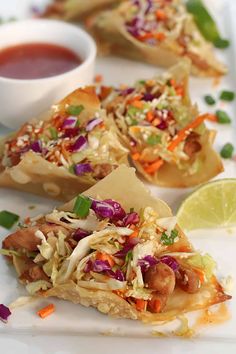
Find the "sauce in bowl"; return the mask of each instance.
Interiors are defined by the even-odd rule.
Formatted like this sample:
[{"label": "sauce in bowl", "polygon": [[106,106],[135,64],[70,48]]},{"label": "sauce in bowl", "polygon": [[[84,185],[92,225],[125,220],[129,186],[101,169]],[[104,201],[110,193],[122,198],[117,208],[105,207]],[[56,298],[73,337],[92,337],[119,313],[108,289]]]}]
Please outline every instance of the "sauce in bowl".
[{"label": "sauce in bowl", "polygon": [[69,49],[58,45],[46,43],[26,43],[9,47],[0,50],[0,77],[24,80],[29,80],[45,78],[60,75],[78,67],[82,61],[78,55]]}]

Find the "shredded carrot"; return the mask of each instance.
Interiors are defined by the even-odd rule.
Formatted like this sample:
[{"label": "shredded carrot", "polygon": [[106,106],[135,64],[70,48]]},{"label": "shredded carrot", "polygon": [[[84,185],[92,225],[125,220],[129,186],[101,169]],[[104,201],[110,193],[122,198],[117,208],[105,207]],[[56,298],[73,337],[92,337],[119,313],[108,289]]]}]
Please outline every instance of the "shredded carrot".
[{"label": "shredded carrot", "polygon": [[26,224],[30,224],[31,220],[30,221],[30,217],[26,217],[24,220],[25,225]]},{"label": "shredded carrot", "polygon": [[155,117],[154,116],[153,112],[152,111],[148,111],[146,115],[146,117],[147,121],[152,122]]},{"label": "shredded carrot", "polygon": [[153,309],[155,313],[159,313],[161,309],[161,301],[159,299],[155,299],[152,303],[152,309]]},{"label": "shredded carrot", "polygon": [[164,163],[164,161],[160,158],[154,162],[150,164],[146,167],[145,166],[145,170],[148,174],[152,174],[156,172]]},{"label": "shredded carrot", "polygon": [[202,285],[204,283],[205,279],[205,274],[203,270],[195,268],[194,270],[195,272],[198,276],[201,283]]},{"label": "shredded carrot", "polygon": [[141,154],[137,152],[135,153],[134,153],[131,155],[133,160],[136,161],[138,161],[140,158]]},{"label": "shredded carrot", "polygon": [[42,317],[40,318],[45,318],[50,315],[54,312],[55,312],[55,308],[54,304],[49,304],[49,305],[41,309],[37,312],[38,316]]},{"label": "shredded carrot", "polygon": [[173,151],[182,141],[184,141],[188,134],[190,130],[194,129],[200,125],[206,119],[207,119],[208,114],[204,114],[197,117],[197,118],[184,128],[177,133],[177,134],[169,145],[168,148],[169,151]]},{"label": "shredded carrot", "polygon": [[[168,147],[169,152],[170,151],[174,151],[175,148],[183,141],[184,141],[188,134],[191,129],[194,129],[200,125],[208,116],[208,114],[204,114],[197,117],[197,118],[184,128],[178,132],[174,139],[171,142]],[[159,157],[156,161],[150,164],[146,167],[145,166],[145,170],[148,174],[152,174],[156,172],[164,163],[164,161],[160,158]]]},{"label": "shredded carrot", "polygon": [[170,82],[171,86],[175,87],[176,85],[176,81],[174,79],[170,79]]},{"label": "shredded carrot", "polygon": [[138,311],[142,311],[146,309],[147,301],[142,299],[136,299],[136,308]]},{"label": "shredded carrot", "polygon": [[160,9],[159,8],[156,12],[156,18],[159,20],[163,21],[167,19],[167,17],[164,11]]},{"label": "shredded carrot", "polygon": [[103,261],[107,261],[112,268],[115,264],[115,263],[112,256],[108,254],[104,253],[98,252],[96,256],[97,259]]},{"label": "shredded carrot", "polygon": [[217,116],[215,114],[211,114],[209,113],[206,118],[206,120],[214,122],[218,122]]},{"label": "shredded carrot", "polygon": [[123,289],[119,289],[121,290],[113,290],[112,292],[119,296],[123,298],[125,298],[125,291],[127,290]]},{"label": "shredded carrot", "polygon": [[139,35],[137,38],[142,41],[144,41],[148,39],[150,39],[154,37],[153,35],[154,34],[149,32],[142,35]]},{"label": "shredded carrot", "polygon": [[156,126],[160,124],[161,123],[161,119],[157,118],[156,118],[152,121],[152,125]]},{"label": "shredded carrot", "polygon": [[95,74],[94,82],[97,83],[101,83],[103,80],[103,76],[101,74],[97,74],[96,76]]},{"label": "shredded carrot", "polygon": [[142,109],[144,104],[143,103],[143,102],[139,100],[135,100],[132,102],[132,106],[139,109]]},{"label": "shredded carrot", "polygon": [[176,249],[176,252],[184,252],[189,253],[187,252],[192,252],[192,248],[190,246],[186,245],[178,247],[178,249]]},{"label": "shredded carrot", "polygon": [[137,237],[139,233],[139,229],[137,228],[132,232],[134,233],[130,234],[128,238],[129,238],[129,241],[132,239]]},{"label": "shredded carrot", "polygon": [[134,101],[140,101],[143,97],[143,95],[136,95],[136,96],[131,98],[127,100],[127,104],[133,104]]},{"label": "shredded carrot", "polygon": [[166,36],[163,32],[159,32],[154,35],[154,36],[158,41],[162,41],[165,40]]},{"label": "shredded carrot", "polygon": [[177,85],[175,88],[176,94],[179,96],[183,97],[185,93],[184,88],[184,86],[182,85]]}]

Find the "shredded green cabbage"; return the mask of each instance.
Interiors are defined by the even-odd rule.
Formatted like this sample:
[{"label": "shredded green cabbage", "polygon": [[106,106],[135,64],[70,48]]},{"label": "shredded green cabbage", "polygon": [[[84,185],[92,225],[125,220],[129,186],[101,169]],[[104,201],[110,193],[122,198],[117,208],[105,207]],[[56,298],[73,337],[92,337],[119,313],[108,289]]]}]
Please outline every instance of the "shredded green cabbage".
[{"label": "shredded green cabbage", "polygon": [[35,294],[40,290],[46,290],[50,288],[51,288],[52,285],[47,281],[43,280],[40,280],[33,282],[26,285],[26,289],[30,295],[34,295]]}]

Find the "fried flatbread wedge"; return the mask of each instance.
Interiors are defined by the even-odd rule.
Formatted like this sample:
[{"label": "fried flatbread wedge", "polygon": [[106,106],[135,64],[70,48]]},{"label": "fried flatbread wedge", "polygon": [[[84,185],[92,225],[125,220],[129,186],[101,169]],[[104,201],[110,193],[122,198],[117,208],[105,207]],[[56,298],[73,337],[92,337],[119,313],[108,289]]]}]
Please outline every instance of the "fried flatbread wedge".
[{"label": "fried flatbread wedge", "polygon": [[219,76],[226,73],[226,68],[216,57],[211,43],[204,39],[197,27],[192,16],[187,10],[182,0],[172,0],[168,1],[164,0],[157,1],[139,0],[140,1],[127,0],[118,7],[113,10],[104,12],[95,17],[91,24],[91,29],[99,44],[101,53],[109,53],[149,63],[155,65],[165,67],[169,67],[177,63],[182,57],[186,57],[190,59],[192,63],[191,73],[197,76],[212,77]]},{"label": "fried flatbread wedge", "polygon": [[57,297],[78,304],[95,307],[101,312],[115,317],[139,320],[149,323],[160,321],[168,321],[183,313],[200,309],[205,309],[212,305],[228,300],[232,297],[226,294],[214,275],[215,262],[208,254],[204,255],[195,250],[177,224],[168,206],[162,201],[152,196],[142,183],[136,178],[134,170],[123,165],[74,200],[60,208],[8,236],[3,242],[4,254],[12,258],[20,280],[31,294],[36,294],[43,297]]},{"label": "fried flatbread wedge", "polygon": [[88,188],[107,175],[121,163],[127,163],[127,151],[120,143],[114,130],[107,119],[105,111],[101,109],[99,100],[93,87],[76,90],[60,102],[52,107],[50,111],[38,118],[24,124],[21,129],[0,141],[0,186],[14,188],[24,191],[55,198],[66,201]]},{"label": "fried flatbread wedge", "polygon": [[208,114],[199,115],[197,106],[192,104],[189,96],[188,87],[190,64],[188,60],[183,60],[166,73],[149,80],[141,80],[135,85],[124,89],[104,87],[101,88],[101,97],[103,106],[107,111],[108,116],[115,122],[119,136],[123,143],[130,151],[131,158],[135,167],[144,178],[154,184],[167,187],[191,187],[207,181],[223,171],[223,167],[220,157],[213,147],[215,132],[207,129],[204,123],[205,119],[213,118]]}]

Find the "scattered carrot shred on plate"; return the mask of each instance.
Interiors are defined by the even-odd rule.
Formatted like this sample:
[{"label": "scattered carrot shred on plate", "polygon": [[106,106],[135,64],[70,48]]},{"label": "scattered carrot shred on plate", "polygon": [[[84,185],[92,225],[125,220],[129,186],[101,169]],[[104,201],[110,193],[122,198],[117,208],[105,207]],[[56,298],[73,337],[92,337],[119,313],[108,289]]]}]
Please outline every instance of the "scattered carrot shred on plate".
[{"label": "scattered carrot shred on plate", "polygon": [[103,80],[103,76],[101,74],[97,74],[97,76],[96,74],[94,79],[95,83],[101,83]]},{"label": "scattered carrot shred on plate", "polygon": [[53,304],[49,304],[49,305],[39,310],[37,313],[39,317],[44,318],[48,317],[50,315],[54,312],[55,312],[55,305]]},{"label": "scattered carrot shred on plate", "polygon": [[214,114],[210,114],[210,112],[207,116],[206,120],[214,122],[218,122],[218,119],[216,115]]}]

